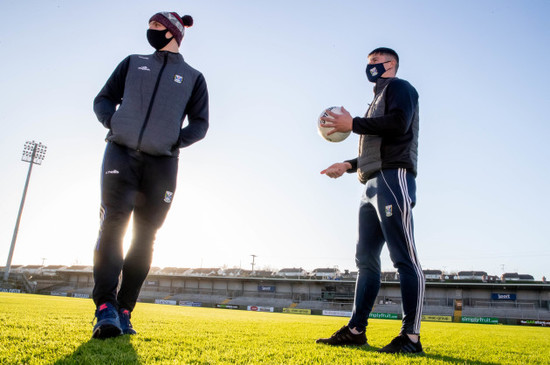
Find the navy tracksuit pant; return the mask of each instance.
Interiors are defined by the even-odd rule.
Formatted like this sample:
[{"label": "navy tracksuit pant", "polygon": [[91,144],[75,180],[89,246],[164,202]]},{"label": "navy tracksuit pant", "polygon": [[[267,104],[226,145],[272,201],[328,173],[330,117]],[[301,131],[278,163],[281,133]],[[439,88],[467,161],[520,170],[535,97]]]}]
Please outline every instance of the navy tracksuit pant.
[{"label": "navy tracksuit pant", "polygon": [[[100,229],[94,253],[94,280],[93,299],[97,306],[106,302],[112,303],[115,307],[133,310],[141,288],[150,268],[156,232],[162,225],[170,208],[176,186],[178,163],[178,157],[160,156],[153,156],[109,142],[105,151],[102,169],[101,190]],[[133,213],[133,240],[125,258],[123,256],[123,240],[129,220]],[[122,272],[122,276],[118,293],[119,277]]]},{"label": "navy tracksuit pant", "polygon": [[368,317],[372,310],[380,288],[381,274],[380,256],[383,245],[387,243],[391,259],[399,274],[402,298],[403,320],[401,332],[409,334],[419,334],[424,295],[425,279],[417,255],[414,241],[413,230],[412,208],[415,203],[416,184],[414,176],[405,169],[386,169],[376,172],[367,182],[360,206],[359,213],[359,236],[356,251],[356,261],[358,270],[354,305],[349,327],[364,331],[368,323]]}]

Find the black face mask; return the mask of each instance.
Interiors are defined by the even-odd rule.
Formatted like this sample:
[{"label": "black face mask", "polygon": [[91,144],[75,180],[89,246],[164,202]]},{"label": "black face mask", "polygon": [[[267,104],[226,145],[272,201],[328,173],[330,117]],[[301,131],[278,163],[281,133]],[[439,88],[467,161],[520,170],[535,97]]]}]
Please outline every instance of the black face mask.
[{"label": "black face mask", "polygon": [[157,50],[159,50],[163,48],[174,38],[173,36],[170,38],[166,38],[166,34],[168,31],[168,29],[162,30],[158,30],[148,29],[147,32],[147,39],[151,46]]},{"label": "black face mask", "polygon": [[367,65],[366,72],[367,77],[370,82],[376,82],[377,79],[381,77],[383,73],[387,71],[384,66],[385,63],[392,62],[390,61],[386,61],[381,63],[375,64],[371,64]]}]

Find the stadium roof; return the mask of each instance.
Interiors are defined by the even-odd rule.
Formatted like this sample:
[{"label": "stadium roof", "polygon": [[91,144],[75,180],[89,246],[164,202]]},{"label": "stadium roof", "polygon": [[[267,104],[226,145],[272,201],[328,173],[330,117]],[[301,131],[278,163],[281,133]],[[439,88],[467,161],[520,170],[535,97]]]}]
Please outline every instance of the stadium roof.
[{"label": "stadium roof", "polygon": [[300,267],[301,268],[284,268],[278,271],[280,273],[289,273],[302,272],[306,271],[304,269]]}]

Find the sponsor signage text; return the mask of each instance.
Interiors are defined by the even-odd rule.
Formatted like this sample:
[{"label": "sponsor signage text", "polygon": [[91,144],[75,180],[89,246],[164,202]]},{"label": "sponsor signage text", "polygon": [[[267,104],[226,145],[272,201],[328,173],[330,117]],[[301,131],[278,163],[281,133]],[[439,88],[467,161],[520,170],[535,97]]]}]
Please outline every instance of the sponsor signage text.
[{"label": "sponsor signage text", "polygon": [[217,309],[218,308],[231,309],[239,309],[239,307],[238,305],[224,304],[216,304]]},{"label": "sponsor signage text", "polygon": [[425,321],[448,322],[452,322],[452,316],[433,315],[422,315],[422,320]]},{"label": "sponsor signage text", "polygon": [[515,301],[516,299],[516,294],[512,294],[496,293],[492,293],[491,295],[491,299],[494,300],[510,300]]},{"label": "sponsor signage text", "polygon": [[258,291],[261,292],[275,292],[276,287],[271,285],[258,285]]},{"label": "sponsor signage text", "polygon": [[251,311],[268,312],[274,312],[274,307],[255,306],[249,306],[248,305],[247,310]]},{"label": "sponsor signage text", "polygon": [[519,320],[519,322],[520,325],[536,326],[541,326],[546,327],[550,326],[550,320],[536,320],[523,319]]},{"label": "sponsor signage text", "polygon": [[202,303],[201,302],[185,301],[180,301],[179,304],[181,306],[202,307]]},{"label": "sponsor signage text", "polygon": [[398,314],[394,313],[370,313],[369,318],[384,319],[399,319],[398,316]]},{"label": "sponsor signage text", "polygon": [[310,315],[311,313],[311,309],[290,308],[289,308],[283,308],[283,313],[301,314]]},{"label": "sponsor signage text", "polygon": [[352,313],[351,311],[347,311],[331,310],[322,310],[322,315],[331,316],[347,317],[351,317]]},{"label": "sponsor signage text", "polygon": [[50,295],[55,296],[67,296],[67,293],[65,292],[51,292]]},{"label": "sponsor signage text", "polygon": [[173,305],[176,305],[177,303],[177,301],[175,300],[157,299],[155,299],[155,304]]},{"label": "sponsor signage text", "polygon": [[490,324],[498,324],[498,318],[488,317],[476,317],[462,316],[461,322],[466,323],[471,323]]}]

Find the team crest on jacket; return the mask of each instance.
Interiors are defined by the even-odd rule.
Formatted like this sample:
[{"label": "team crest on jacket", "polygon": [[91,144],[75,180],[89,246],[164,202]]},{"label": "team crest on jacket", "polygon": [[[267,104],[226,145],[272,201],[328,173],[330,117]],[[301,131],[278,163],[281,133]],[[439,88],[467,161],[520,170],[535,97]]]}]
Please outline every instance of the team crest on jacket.
[{"label": "team crest on jacket", "polygon": [[391,217],[393,213],[392,206],[393,205],[389,205],[385,206],[385,213],[386,217]]},{"label": "team crest on jacket", "polygon": [[171,202],[173,198],[174,193],[170,191],[166,191],[165,193],[164,202],[168,203],[172,203]]},{"label": "team crest on jacket", "polygon": [[181,84],[183,81],[183,76],[179,75],[176,74],[174,77],[174,82]]}]

